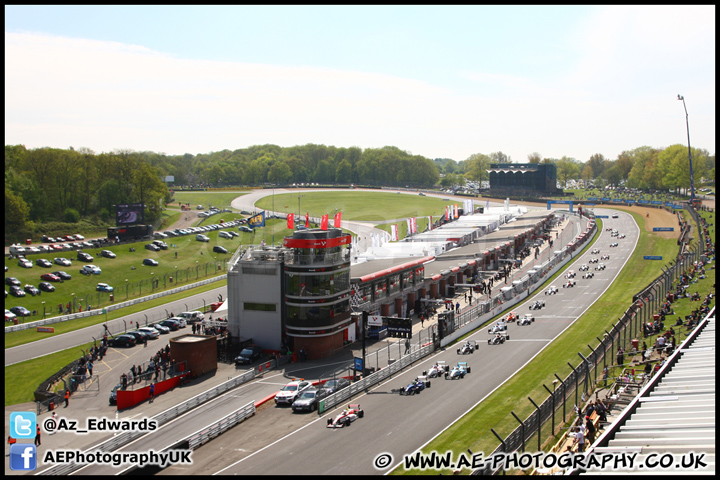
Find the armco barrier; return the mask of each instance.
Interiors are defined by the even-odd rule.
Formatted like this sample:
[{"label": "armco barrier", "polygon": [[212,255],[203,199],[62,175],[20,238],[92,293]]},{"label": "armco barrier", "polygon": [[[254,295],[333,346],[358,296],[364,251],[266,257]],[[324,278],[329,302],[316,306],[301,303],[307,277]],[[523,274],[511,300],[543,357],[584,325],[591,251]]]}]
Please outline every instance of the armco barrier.
[{"label": "armco barrier", "polygon": [[[256,374],[256,370],[251,370],[243,374],[196,396],[157,415],[151,418],[157,421],[160,426],[227,391],[255,378]],[[111,452],[148,433],[146,432],[137,431],[135,432],[126,432],[116,436],[98,445],[87,450],[87,452]],[[39,473],[45,475],[66,475],[75,471],[83,467],[84,465],[72,463],[52,467]]]},{"label": "armco barrier", "polygon": [[190,435],[187,439],[190,450],[193,450],[216,437],[237,424],[255,414],[256,410],[254,402],[251,402],[213,424],[203,428],[197,432]]},{"label": "armco barrier", "polygon": [[109,311],[113,311],[118,309],[170,295],[218,281],[226,279],[227,273],[219,276],[197,282],[181,287],[176,288],[144,297],[115,304],[94,310],[67,315],[52,317],[52,318],[5,327],[5,333],[13,332],[45,325],[53,324],[86,317],[104,314],[104,310]]}]

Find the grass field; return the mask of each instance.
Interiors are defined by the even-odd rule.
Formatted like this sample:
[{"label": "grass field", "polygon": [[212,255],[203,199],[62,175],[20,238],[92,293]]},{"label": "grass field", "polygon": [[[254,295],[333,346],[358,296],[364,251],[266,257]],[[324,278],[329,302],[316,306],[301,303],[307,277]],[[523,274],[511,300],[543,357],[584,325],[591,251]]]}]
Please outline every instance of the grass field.
[{"label": "grass field", "polygon": [[[329,213],[331,220],[337,211],[342,212],[342,220],[349,220],[379,223],[390,220],[403,219],[414,216],[419,217],[432,215],[436,217],[445,212],[445,205],[462,203],[458,201],[446,201],[436,198],[424,196],[379,192],[351,191],[341,192],[309,192],[301,194],[300,203],[300,214],[304,216],[308,211],[311,217],[320,217]],[[298,194],[277,194],[274,199],[275,211],[287,213],[298,213]],[[259,200],[255,205],[262,209],[272,210],[273,196],[268,196]]]},{"label": "grass field", "polygon": [[[551,386],[555,374],[564,379],[570,372],[568,362],[574,365],[578,362],[578,353],[589,354],[588,344],[594,346],[598,344],[596,337],[602,337],[623,314],[633,300],[632,296],[658,276],[659,272],[657,264],[643,260],[643,255],[650,253],[668,258],[675,258],[678,248],[674,239],[665,239],[641,229],[641,236],[635,251],[625,267],[602,298],[598,301],[559,338],[541,352],[519,372],[486,398],[470,412],[442,433],[422,449],[423,453],[453,451],[456,455],[469,449],[474,452],[491,453],[499,443],[490,428],[503,438],[515,429],[519,423],[509,412],[513,412],[520,418],[526,418],[535,408],[526,398],[531,397],[538,404],[548,396],[543,384]],[[699,281],[697,288],[705,297],[715,281],[715,270],[708,270],[707,279]],[[450,470],[444,472],[396,469],[393,474],[453,474]],[[697,305],[686,299],[676,307],[676,313],[688,312]],[[636,223],[643,225],[643,216],[633,213]],[[684,333],[677,336],[678,343],[684,339]],[[529,450],[535,450],[530,446],[536,443],[528,443]]]},{"label": "grass field", "polygon": [[249,192],[238,190],[236,191],[199,191],[195,192],[175,191],[173,195],[173,202],[168,206],[172,208],[179,208],[179,205],[189,203],[193,211],[197,205],[202,205],[206,210],[211,207],[226,208],[230,208],[232,200]]}]

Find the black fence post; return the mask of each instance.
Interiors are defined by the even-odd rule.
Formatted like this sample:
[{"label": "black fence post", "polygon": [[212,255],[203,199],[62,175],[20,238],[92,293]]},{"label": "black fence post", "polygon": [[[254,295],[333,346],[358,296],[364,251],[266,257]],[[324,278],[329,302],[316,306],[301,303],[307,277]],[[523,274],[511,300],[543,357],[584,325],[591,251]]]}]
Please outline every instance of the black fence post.
[{"label": "black fence post", "polygon": [[511,413],[518,422],[520,423],[521,427],[521,440],[522,438],[521,452],[524,453],[525,447],[525,427],[523,422],[519,419],[515,413],[511,411]]},{"label": "black fence post", "polygon": [[537,435],[537,444],[538,442],[537,451],[540,452],[541,450],[541,411],[539,406],[529,397],[527,397],[530,402],[535,406],[537,415],[538,416]]},{"label": "black fence post", "polygon": [[575,382],[575,406],[577,406],[578,402],[578,375],[576,370],[568,361],[567,363],[571,368],[573,370],[573,374]]},{"label": "black fence post", "polygon": [[543,386],[550,394],[552,401],[552,407],[551,428],[551,436],[555,435],[554,434],[555,428],[555,409],[556,405],[554,391],[550,391],[548,387],[543,384]]},{"label": "black fence post", "polygon": [[563,388],[563,422],[565,422],[566,414],[566,387],[564,381],[557,376],[557,374],[554,374],[558,381],[562,384]]},{"label": "black fence post", "polygon": [[[507,446],[504,440],[491,428],[491,431],[501,443],[503,453],[507,453]],[[505,471],[503,469],[503,475],[505,475]],[[489,465],[489,462],[487,462],[486,465]],[[494,472],[490,472],[488,473],[492,473]]]}]

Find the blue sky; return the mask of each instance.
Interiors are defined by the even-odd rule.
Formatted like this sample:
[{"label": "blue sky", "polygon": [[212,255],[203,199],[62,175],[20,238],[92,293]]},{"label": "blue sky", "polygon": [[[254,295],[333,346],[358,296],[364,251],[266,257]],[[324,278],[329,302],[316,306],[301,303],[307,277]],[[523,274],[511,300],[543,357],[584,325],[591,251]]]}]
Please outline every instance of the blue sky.
[{"label": "blue sky", "polygon": [[463,160],[474,154],[501,151],[519,163],[536,151],[546,158],[572,157],[584,161],[597,152],[613,160],[623,151],[646,145],[659,148],[687,141],[684,110],[676,95],[683,94],[689,111],[691,146],[715,152],[715,6],[223,6],[5,6],[5,144],[84,148],[99,152],[123,149],[179,154],[196,154],[268,143],[287,146],[311,143],[348,147],[377,148],[390,144],[423,157]]}]

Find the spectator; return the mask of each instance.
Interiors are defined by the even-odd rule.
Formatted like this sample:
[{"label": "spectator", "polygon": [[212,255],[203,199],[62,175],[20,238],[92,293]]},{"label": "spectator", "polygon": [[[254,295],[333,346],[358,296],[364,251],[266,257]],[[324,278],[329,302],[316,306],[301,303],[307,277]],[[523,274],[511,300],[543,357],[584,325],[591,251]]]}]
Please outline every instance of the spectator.
[{"label": "spectator", "polygon": [[621,346],[618,350],[616,355],[617,359],[617,364],[619,365],[623,365],[624,363],[624,352]]}]

